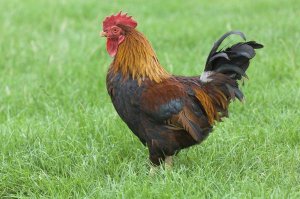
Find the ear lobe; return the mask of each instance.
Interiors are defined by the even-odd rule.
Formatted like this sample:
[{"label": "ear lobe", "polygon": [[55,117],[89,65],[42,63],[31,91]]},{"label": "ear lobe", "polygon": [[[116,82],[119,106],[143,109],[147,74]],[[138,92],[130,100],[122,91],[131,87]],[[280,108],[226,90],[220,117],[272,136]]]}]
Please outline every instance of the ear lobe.
[{"label": "ear lobe", "polygon": [[124,41],[125,37],[124,35],[120,35],[118,39],[118,45],[122,43]]}]

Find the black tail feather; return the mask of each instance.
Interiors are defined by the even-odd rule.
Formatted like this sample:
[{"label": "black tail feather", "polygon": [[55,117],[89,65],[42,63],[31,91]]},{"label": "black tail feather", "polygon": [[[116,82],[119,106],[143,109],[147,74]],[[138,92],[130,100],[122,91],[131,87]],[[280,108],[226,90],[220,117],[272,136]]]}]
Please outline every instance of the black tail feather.
[{"label": "black tail feather", "polygon": [[[216,51],[218,50],[218,49],[222,42],[229,36],[233,34],[236,34],[240,36],[246,41],[246,37],[245,36],[242,32],[238,31],[231,31],[226,33],[220,38],[220,39],[215,42],[213,46],[207,59],[206,66],[205,71],[211,71],[210,59],[215,55],[221,53]],[[224,57],[227,58],[229,57]]]},{"label": "black tail feather", "polygon": [[224,50],[222,49],[218,51],[218,49],[224,40],[229,36],[233,34],[239,35],[243,39],[246,41],[246,37],[242,32],[236,31],[232,31],[225,34],[218,40],[214,44],[211,50],[206,62],[205,71],[213,71],[221,73],[228,75],[233,79],[240,80],[243,76],[247,77],[245,73],[249,65],[249,61],[255,56],[255,50],[263,47],[264,46],[254,41],[242,42],[237,43],[229,47]]},{"label": "black tail feather", "polygon": [[[237,98],[241,101],[243,100],[244,96],[241,90],[239,89],[237,81],[238,80],[242,79],[242,77],[248,78],[246,74],[250,61],[255,55],[255,49],[263,48],[263,45],[259,44],[254,41],[247,41],[245,36],[242,32],[236,31],[232,31],[225,34],[218,40],[214,44],[211,50],[207,59],[205,69],[205,73],[201,76],[201,80],[208,83],[208,85],[217,87],[229,100]],[[225,49],[218,50],[220,46],[225,39],[232,34],[238,35],[245,41],[237,43]]]}]

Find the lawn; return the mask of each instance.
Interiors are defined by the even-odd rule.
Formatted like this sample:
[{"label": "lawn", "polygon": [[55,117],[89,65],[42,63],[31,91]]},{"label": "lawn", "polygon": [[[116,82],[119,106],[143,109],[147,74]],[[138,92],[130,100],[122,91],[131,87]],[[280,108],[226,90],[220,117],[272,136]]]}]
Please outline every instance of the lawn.
[{"label": "lawn", "polygon": [[[50,0],[38,1],[0,0],[0,198],[183,198],[300,198],[300,29],[299,16],[300,4],[299,0],[276,1],[272,0],[260,1],[217,0],[213,1],[183,1],[165,0],[142,1]],[[230,117],[217,125],[213,133],[202,144],[183,151],[176,157],[174,167],[170,170],[161,169],[153,176],[149,176],[148,150],[144,147],[121,120],[115,111],[106,92],[105,81],[106,73],[111,60],[105,49],[105,39],[99,37],[103,17],[121,10],[128,12],[139,22],[138,29],[144,33],[152,43],[162,64],[171,73],[185,75],[196,75],[202,72],[206,57],[214,41],[225,32],[233,29],[243,31],[249,40],[255,40],[265,45],[264,49],[259,50],[248,71],[249,78],[243,88],[247,103],[242,104],[236,101],[230,106]]]}]

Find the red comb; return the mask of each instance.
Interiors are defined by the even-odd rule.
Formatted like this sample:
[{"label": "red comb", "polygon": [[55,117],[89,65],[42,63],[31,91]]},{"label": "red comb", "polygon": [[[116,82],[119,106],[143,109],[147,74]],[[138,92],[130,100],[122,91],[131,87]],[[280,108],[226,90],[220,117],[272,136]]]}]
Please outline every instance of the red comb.
[{"label": "red comb", "polygon": [[134,28],[137,26],[137,22],[131,18],[133,17],[131,16],[127,16],[127,13],[123,14],[120,12],[122,12],[121,10],[118,14],[109,16],[108,18],[107,16],[103,22],[103,30],[107,29],[109,27],[116,25],[121,25],[128,26]]}]

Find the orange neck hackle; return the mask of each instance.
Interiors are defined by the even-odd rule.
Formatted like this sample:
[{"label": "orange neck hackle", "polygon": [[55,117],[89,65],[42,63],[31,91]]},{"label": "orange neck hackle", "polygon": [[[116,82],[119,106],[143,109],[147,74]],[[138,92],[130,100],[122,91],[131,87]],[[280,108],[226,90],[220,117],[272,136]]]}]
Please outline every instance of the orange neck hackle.
[{"label": "orange neck hackle", "polygon": [[158,83],[167,78],[171,76],[160,64],[155,53],[148,40],[144,36],[143,34],[134,29],[128,29],[126,32],[125,40],[118,46],[118,50],[116,55],[111,66],[112,71],[115,73],[120,72],[126,78],[130,77],[137,80],[139,85],[141,85],[142,81],[147,78],[154,82]]}]

